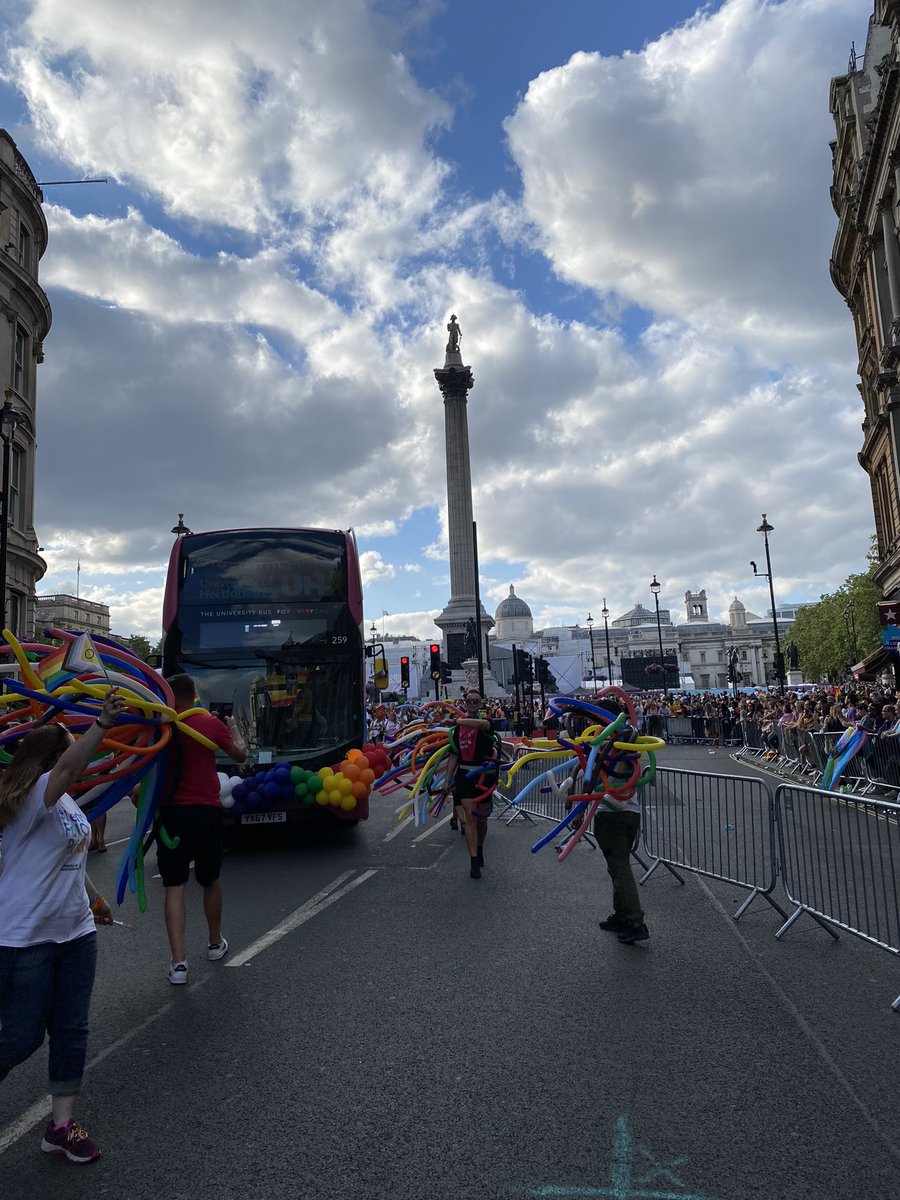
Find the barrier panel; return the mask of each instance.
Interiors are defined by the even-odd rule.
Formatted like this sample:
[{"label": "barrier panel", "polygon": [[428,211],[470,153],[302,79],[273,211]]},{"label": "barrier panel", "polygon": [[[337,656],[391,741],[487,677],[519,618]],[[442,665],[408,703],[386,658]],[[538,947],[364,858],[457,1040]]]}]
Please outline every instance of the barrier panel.
[{"label": "barrier panel", "polygon": [[679,715],[675,716],[655,714],[649,714],[646,719],[646,730],[649,734],[662,737],[668,744],[702,744],[711,745],[740,744],[740,729],[738,723],[718,717],[710,717],[703,715]]},{"label": "barrier panel", "polygon": [[[786,895],[796,909],[774,936],[779,940],[805,912],[836,937],[832,924],[897,955],[900,951],[900,804],[783,784],[776,789],[775,804],[781,866]],[[891,1007],[900,1012],[900,995]]]},{"label": "barrier panel", "polygon": [[[562,821],[569,811],[565,795],[554,790],[548,774],[559,784],[575,772],[581,772],[578,760],[569,750],[528,758],[528,748],[523,747],[523,752],[512,765],[516,770],[502,770],[495,796],[504,806],[497,815],[509,825],[520,816],[529,821],[546,820],[556,823]],[[581,839],[593,849],[597,847],[591,833],[587,830]],[[575,832],[571,827],[561,834],[560,845],[564,845]]]},{"label": "barrier panel", "polygon": [[680,769],[658,768],[654,781],[642,790],[642,843],[653,861],[640,883],[645,883],[661,863],[680,879],[676,867],[728,882],[751,892],[734,915],[737,921],[757,896],[763,896],[784,918],[788,916],[772,896],[777,880],[777,846],[774,803],[771,790],[763,781],[753,778],[709,775]]}]

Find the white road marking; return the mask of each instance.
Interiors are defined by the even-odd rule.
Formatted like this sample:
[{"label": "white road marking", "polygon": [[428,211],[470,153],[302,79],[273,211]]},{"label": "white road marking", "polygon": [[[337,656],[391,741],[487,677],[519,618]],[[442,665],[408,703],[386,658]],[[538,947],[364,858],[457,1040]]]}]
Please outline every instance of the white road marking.
[{"label": "white road marking", "polygon": [[[0,1133],[0,1155],[4,1152],[20,1138],[49,1116],[52,1097],[48,1095],[33,1104],[16,1120]],[[88,1072],[115,1051],[124,1045],[158,1018],[173,1008],[174,1001],[169,1001],[148,1017],[101,1051],[86,1064],[85,1072]]]},{"label": "white road marking", "polygon": [[383,842],[388,842],[399,835],[414,819],[412,813],[401,822],[390,832],[383,838]]},{"label": "white road marking", "polygon": [[322,911],[378,872],[371,870],[365,872],[347,884],[346,881],[355,873],[352,869],[339,876],[313,897],[243,951],[224,964],[227,967],[237,967],[245,965],[260,952]]},{"label": "white road marking", "polygon": [[417,837],[413,839],[413,844],[417,844],[437,830],[441,828],[448,823],[452,816],[452,810],[446,817],[426,828],[424,832]]}]

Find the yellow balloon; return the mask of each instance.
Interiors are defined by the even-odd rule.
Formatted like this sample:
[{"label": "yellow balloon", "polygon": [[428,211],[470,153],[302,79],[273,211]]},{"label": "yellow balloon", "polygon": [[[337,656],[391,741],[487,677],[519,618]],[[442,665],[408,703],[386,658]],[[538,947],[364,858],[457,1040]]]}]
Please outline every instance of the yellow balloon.
[{"label": "yellow balloon", "polygon": [[327,767],[320,768],[317,773],[319,774],[320,778],[325,779],[333,777],[335,773],[333,768],[326,766]]},{"label": "yellow balloon", "polygon": [[352,791],[353,781],[342,775],[338,781],[338,787],[342,795],[349,795]]},{"label": "yellow balloon", "polygon": [[315,800],[318,805],[327,805],[329,801],[328,793],[323,789],[316,794]]},{"label": "yellow balloon", "polygon": [[329,803],[335,807],[340,807],[342,802],[343,797],[339,791],[331,791],[329,794]]},{"label": "yellow balloon", "polygon": [[344,796],[341,802],[341,808],[345,811],[350,811],[356,807],[356,798],[352,796]]}]

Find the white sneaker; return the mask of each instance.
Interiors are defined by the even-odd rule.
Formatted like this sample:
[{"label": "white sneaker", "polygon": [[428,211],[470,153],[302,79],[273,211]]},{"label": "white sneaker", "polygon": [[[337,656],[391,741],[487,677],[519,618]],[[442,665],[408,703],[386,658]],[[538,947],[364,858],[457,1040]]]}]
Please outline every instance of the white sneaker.
[{"label": "white sneaker", "polygon": [[226,939],[222,937],[221,941],[217,943],[212,943],[208,945],[207,954],[208,961],[217,961],[224,957],[228,951],[228,944]]},{"label": "white sneaker", "polygon": [[171,984],[176,985],[185,985],[188,981],[188,966],[186,961],[182,961],[178,963],[171,963],[168,970],[168,979]]}]

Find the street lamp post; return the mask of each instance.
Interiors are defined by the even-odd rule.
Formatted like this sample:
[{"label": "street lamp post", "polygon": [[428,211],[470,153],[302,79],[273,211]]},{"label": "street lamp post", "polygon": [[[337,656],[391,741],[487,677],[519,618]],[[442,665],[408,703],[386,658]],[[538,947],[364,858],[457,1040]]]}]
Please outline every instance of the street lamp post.
[{"label": "street lamp post", "polygon": [[769,586],[775,644],[775,673],[780,692],[783,697],[785,691],[784,668],[784,662],[780,642],[775,605],[774,591],[768,537],[768,533],[774,531],[774,527],[768,523],[766,514],[762,513],[762,524],[756,529],[763,534],[767,569],[766,573],[758,571],[756,563],[751,560],[750,564],[753,570],[754,576],[767,578]]},{"label": "street lamp post", "polygon": [[593,690],[596,695],[597,690],[596,671],[593,637],[593,619],[591,614],[589,613],[586,619],[586,624],[588,628],[589,632],[592,675]]},{"label": "street lamp post", "polygon": [[851,666],[857,662],[858,654],[855,620],[855,607],[852,598],[844,608],[843,615],[847,629],[851,658]]},{"label": "street lamp post", "polygon": [[19,414],[12,403],[12,388],[5,391],[5,400],[0,412],[0,435],[3,441],[2,464],[2,522],[0,522],[0,631],[6,628],[8,594],[7,581],[8,559],[8,537],[10,521],[9,505],[10,501],[10,466],[12,441],[18,421]]},{"label": "street lamp post", "polygon": [[603,600],[603,606],[601,613],[603,619],[605,636],[607,663],[607,681],[609,686],[613,686],[613,681],[611,665],[611,659],[608,620],[610,613],[604,597]]},{"label": "street lamp post", "polygon": [[656,612],[656,619],[658,634],[660,661],[664,694],[667,701],[668,699],[668,690],[666,678],[666,672],[661,631],[661,623],[659,601],[659,593],[661,589],[661,585],[657,580],[654,573],[653,579],[650,585],[650,589],[654,596]]}]

